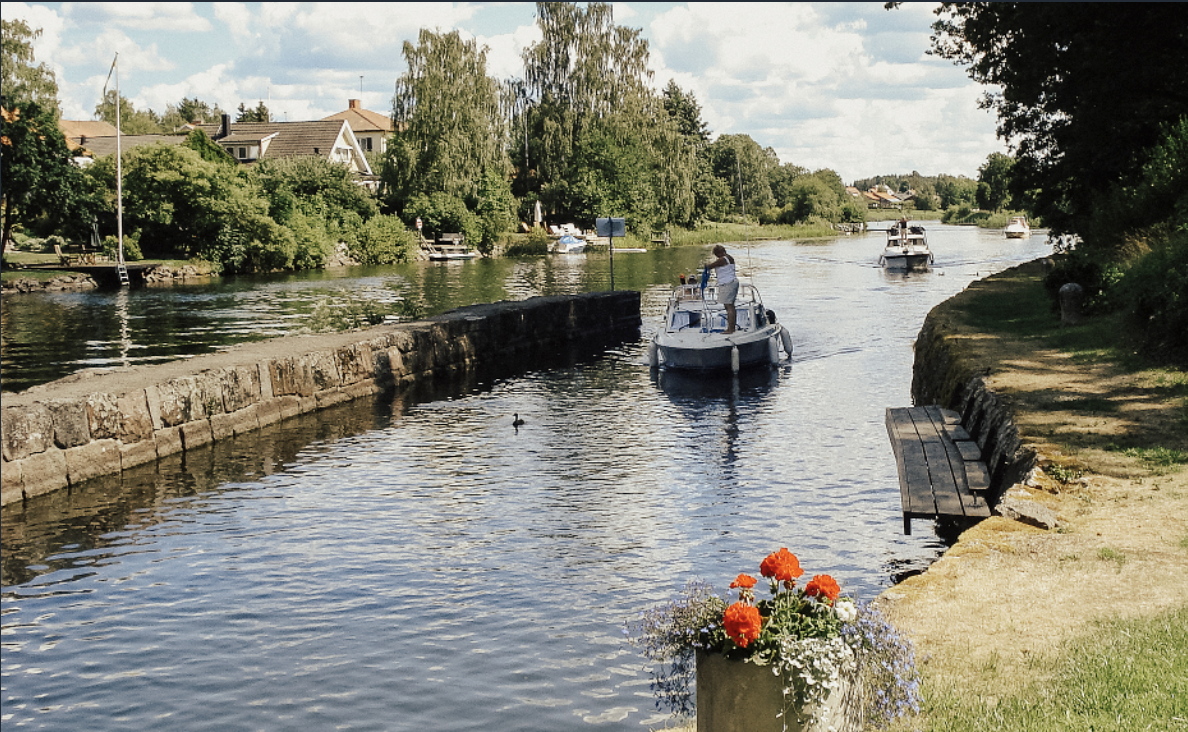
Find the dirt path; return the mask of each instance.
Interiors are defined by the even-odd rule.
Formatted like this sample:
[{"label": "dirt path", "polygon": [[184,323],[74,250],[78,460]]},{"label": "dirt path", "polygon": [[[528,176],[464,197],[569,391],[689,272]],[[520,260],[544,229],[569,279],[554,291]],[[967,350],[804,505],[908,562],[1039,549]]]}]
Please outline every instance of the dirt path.
[{"label": "dirt path", "polygon": [[1094,349],[1068,347],[1074,336],[1056,324],[1026,325],[1009,332],[986,330],[986,312],[1003,321],[1031,317],[1011,309],[1036,306],[1036,298],[1018,296],[1039,287],[1040,267],[1035,266],[985,280],[941,306],[964,351],[987,370],[990,387],[1010,399],[1023,441],[1036,447],[1048,469],[1032,486],[1017,486],[1011,490],[1053,508],[1062,524],[1049,532],[996,516],[969,530],[930,570],[885,592],[880,601],[915,644],[929,674],[992,697],[1046,672],[1043,657],[1095,619],[1149,615],[1188,603],[1188,471],[1183,466],[1157,467],[1128,446],[1188,451],[1183,371],[1122,367]]}]

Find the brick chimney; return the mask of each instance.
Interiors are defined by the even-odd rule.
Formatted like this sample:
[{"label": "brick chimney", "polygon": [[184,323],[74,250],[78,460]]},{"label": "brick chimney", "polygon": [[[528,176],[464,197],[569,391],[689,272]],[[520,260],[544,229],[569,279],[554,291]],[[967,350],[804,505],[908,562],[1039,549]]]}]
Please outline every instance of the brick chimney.
[{"label": "brick chimney", "polygon": [[231,119],[229,114],[223,114],[221,117],[221,123],[218,135],[218,140],[230,134],[231,128]]},{"label": "brick chimney", "polygon": [[361,100],[355,99],[349,99],[348,101],[349,109],[352,110],[361,109]]}]

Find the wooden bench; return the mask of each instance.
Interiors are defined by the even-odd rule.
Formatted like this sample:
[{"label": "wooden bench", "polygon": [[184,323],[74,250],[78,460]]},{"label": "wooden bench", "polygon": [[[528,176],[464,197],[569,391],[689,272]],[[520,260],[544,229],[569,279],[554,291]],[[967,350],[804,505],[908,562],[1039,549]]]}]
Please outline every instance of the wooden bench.
[{"label": "wooden bench", "polygon": [[981,449],[960,424],[960,415],[953,411],[930,406],[906,408],[887,408],[886,425],[898,467],[905,536],[911,534],[911,518],[950,518],[974,520],[989,517],[991,513],[984,494],[989,488],[989,473],[981,457]]}]

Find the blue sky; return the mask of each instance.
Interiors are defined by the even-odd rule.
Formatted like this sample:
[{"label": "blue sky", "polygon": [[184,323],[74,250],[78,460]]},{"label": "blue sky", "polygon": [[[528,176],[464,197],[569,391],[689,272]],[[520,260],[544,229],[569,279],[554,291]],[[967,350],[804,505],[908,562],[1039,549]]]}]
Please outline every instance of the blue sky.
[{"label": "blue sky", "polygon": [[[1007,149],[994,135],[994,116],[976,106],[983,89],[969,80],[962,69],[926,54],[935,4],[909,3],[892,12],[880,3],[628,3],[614,3],[616,23],[640,29],[650,45],[655,87],[663,88],[671,78],[697,98],[712,134],[747,134],[778,153],[781,162],[836,170],[847,181],[882,173],[964,174],[972,177],[989,154]],[[120,53],[122,93],[138,107],[159,111],[185,97],[197,97],[230,110],[264,100],[278,119],[317,119],[344,109],[349,98],[361,98],[366,108],[388,113],[395,81],[406,70],[401,47],[422,29],[457,30],[489,47],[489,73],[499,79],[522,75],[520,52],[540,38],[534,24],[535,6],[529,3],[1,3],[5,19],[21,18],[44,33],[35,43],[36,58],[56,71],[65,118],[91,119],[115,51]]]}]

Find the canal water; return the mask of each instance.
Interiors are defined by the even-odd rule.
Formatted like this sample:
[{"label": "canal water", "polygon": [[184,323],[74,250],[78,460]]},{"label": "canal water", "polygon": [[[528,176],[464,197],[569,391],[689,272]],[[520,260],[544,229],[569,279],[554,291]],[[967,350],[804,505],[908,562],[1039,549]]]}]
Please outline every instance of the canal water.
[{"label": "canal water", "polygon": [[[944,544],[918,521],[915,536],[903,537],[895,467],[883,424],[884,407],[909,405],[913,340],[928,310],[978,278],[1049,252],[1041,237],[1009,242],[999,232],[933,225],[930,240],[937,257],[932,272],[894,274],[876,267],[882,239],[876,234],[817,241],[740,244],[729,247],[794,338],[795,356],[777,369],[704,378],[648,371],[644,341],[658,326],[669,287],[709,255],[699,246],[615,256],[615,285],[643,291],[644,338],[576,363],[335,408],[3,511],[2,711],[3,726],[59,730],[639,730],[662,725],[642,658],[623,640],[622,624],[699,576],[722,588],[781,545],[797,554],[808,574],[829,573],[850,593],[868,599],[937,558]],[[238,339],[293,330],[308,300],[338,291],[415,300],[427,312],[476,301],[605,288],[610,282],[607,256],[593,254],[537,260],[428,264],[382,270],[131,292],[25,296],[4,299],[4,381],[25,378],[19,350],[56,363],[59,371],[220,347]],[[61,337],[10,339],[10,330]]]}]

